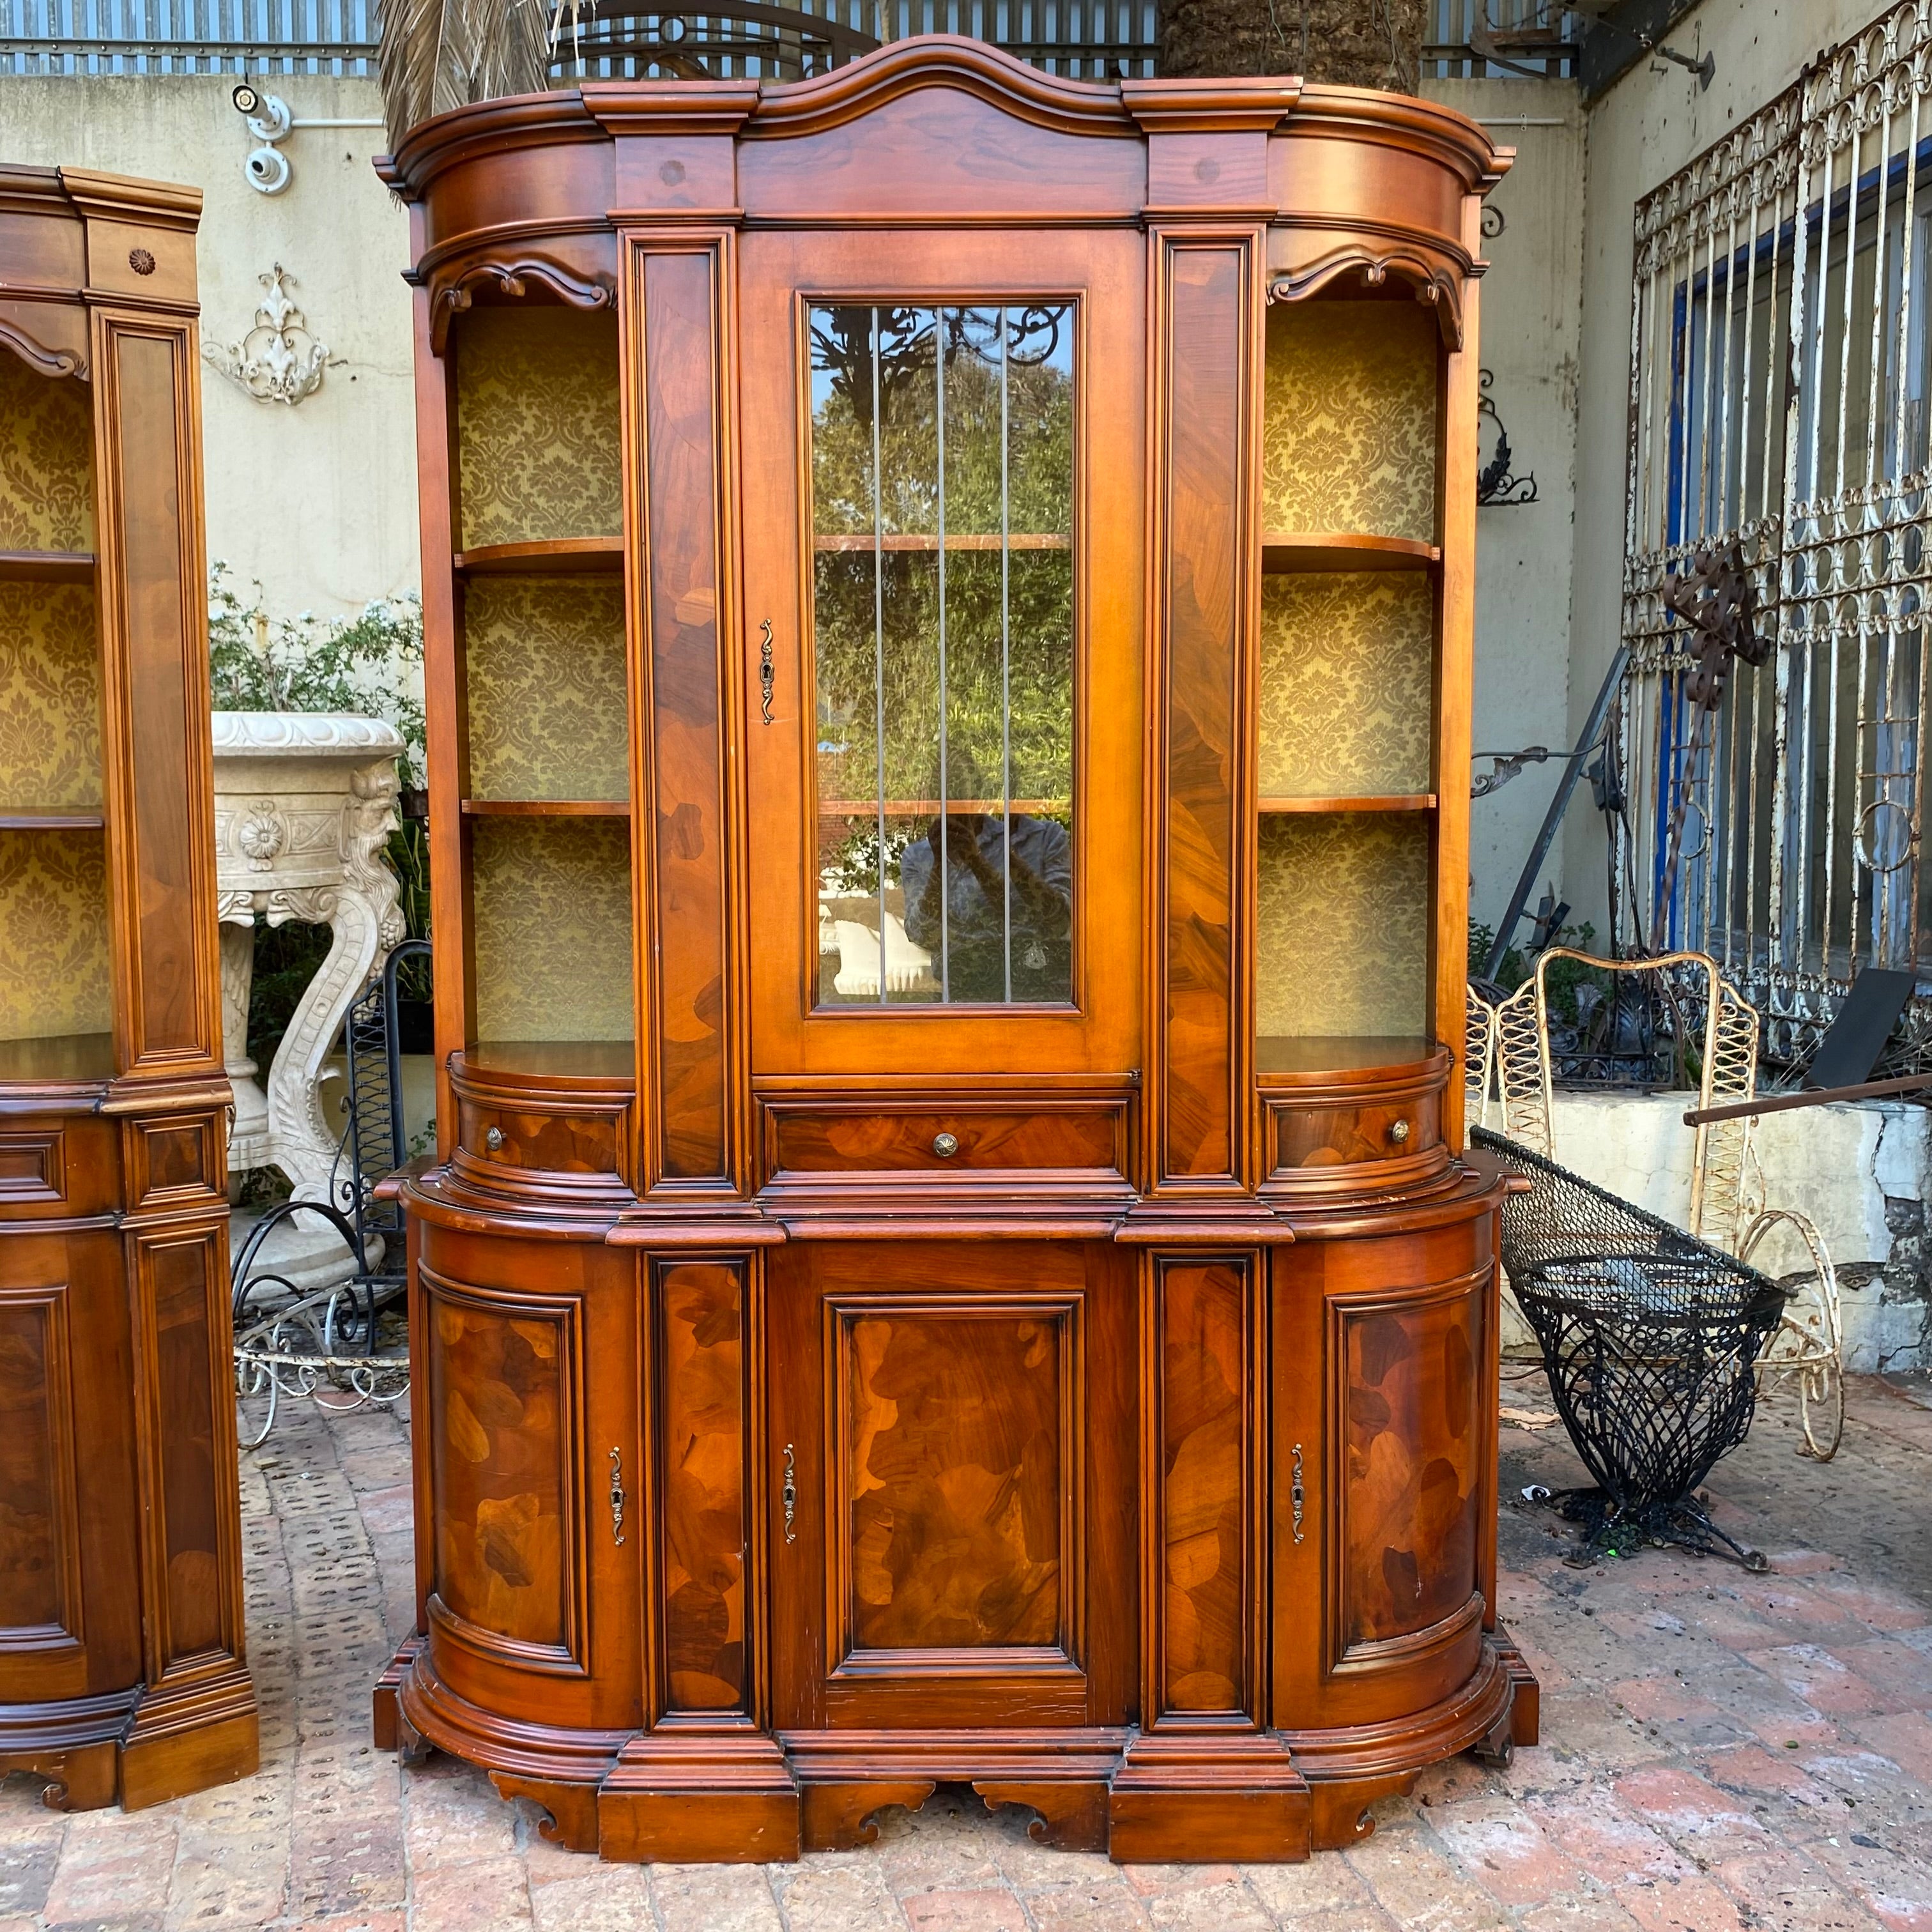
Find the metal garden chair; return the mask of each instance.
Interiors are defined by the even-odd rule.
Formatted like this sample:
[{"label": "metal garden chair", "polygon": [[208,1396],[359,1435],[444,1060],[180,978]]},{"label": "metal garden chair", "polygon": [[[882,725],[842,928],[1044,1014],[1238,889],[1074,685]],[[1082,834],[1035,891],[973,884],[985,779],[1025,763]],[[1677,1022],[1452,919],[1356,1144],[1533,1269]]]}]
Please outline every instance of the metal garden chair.
[{"label": "metal garden chair", "polygon": [[[343,1027],[349,1077],[349,1112],[326,1201],[286,1200],[268,1210],[237,1251],[231,1271],[237,1396],[265,1404],[258,1432],[243,1434],[243,1446],[258,1447],[272,1430],[283,1396],[336,1399],[342,1408],[397,1401],[408,1388],[408,1351],[398,1306],[406,1285],[404,1221],[400,1203],[377,1198],[376,1186],[408,1157],[400,1079],[396,980],[404,963],[430,953],[428,941],[407,940],[397,948],[349,1011]],[[352,1268],[348,1279],[307,1294],[262,1258],[272,1232],[299,1216],[315,1216],[332,1226],[348,1250]]]},{"label": "metal garden chair", "polygon": [[[1646,959],[1610,960],[1557,946],[1540,954],[1534,976],[1494,1010],[1495,1083],[1503,1133],[1532,1150],[1553,1160],[1553,1066],[1548,979],[1552,964],[1568,959],[1609,976],[1631,976],[1651,994],[1661,1042],[1696,1078],[1700,1109],[1756,1099],[1760,1018],[1708,954],[1682,952]],[[1808,1268],[1788,1280],[1794,1291],[1756,1364],[1760,1385],[1787,1380],[1796,1384],[1804,1442],[1799,1452],[1828,1462],[1841,1441],[1844,1412],[1841,1315],[1838,1280],[1828,1252],[1816,1225],[1798,1210],[1767,1206],[1764,1180],[1752,1148],[1754,1120],[1743,1118],[1696,1126],[1688,1219],[1690,1234],[1750,1264],[1776,1228],[1787,1228],[1807,1252]]]}]

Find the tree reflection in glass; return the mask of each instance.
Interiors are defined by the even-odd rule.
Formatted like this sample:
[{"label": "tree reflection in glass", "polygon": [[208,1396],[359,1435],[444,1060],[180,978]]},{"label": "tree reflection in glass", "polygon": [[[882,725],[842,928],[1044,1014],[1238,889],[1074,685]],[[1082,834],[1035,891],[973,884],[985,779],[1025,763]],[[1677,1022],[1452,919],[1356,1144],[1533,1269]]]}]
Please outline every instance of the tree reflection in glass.
[{"label": "tree reflection in glass", "polygon": [[824,307],[810,310],[821,1004],[1066,1003],[1072,998],[1073,304],[994,308]]}]

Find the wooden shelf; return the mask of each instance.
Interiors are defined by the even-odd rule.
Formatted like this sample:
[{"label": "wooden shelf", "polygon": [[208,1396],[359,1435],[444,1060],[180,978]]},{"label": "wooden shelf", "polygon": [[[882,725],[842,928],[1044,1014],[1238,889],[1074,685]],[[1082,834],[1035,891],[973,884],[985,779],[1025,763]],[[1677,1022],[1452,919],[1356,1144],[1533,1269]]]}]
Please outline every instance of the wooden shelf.
[{"label": "wooden shelf", "polygon": [[0,808],[0,830],[104,830],[106,820],[101,812],[17,812]]},{"label": "wooden shelf", "polygon": [[1256,1040],[1255,1068],[1258,1080],[1267,1085],[1270,1076],[1283,1077],[1285,1084],[1300,1084],[1292,1076],[1352,1074],[1373,1070],[1420,1070],[1436,1051],[1428,1039],[1415,1035],[1259,1036]]},{"label": "wooden shelf", "polygon": [[[820,800],[818,808],[821,816],[875,818],[882,810],[887,817],[932,817],[938,814],[941,807],[938,800],[886,800],[882,804],[876,800]],[[1071,802],[1066,800],[1015,798],[1009,802],[995,800],[947,800],[944,806],[948,816],[975,815],[1000,818],[1010,808],[1014,815],[1034,815],[1070,811]]]},{"label": "wooden shelf", "polygon": [[1422,569],[1440,562],[1438,546],[1404,538],[1352,533],[1264,532],[1262,537],[1262,570],[1269,574]]},{"label": "wooden shelf", "polygon": [[97,560],[92,553],[45,552],[0,550],[0,582],[25,580],[59,583],[85,583],[92,581]]},{"label": "wooden shelf", "polygon": [[466,799],[461,801],[460,809],[464,816],[517,817],[630,817],[632,807],[626,800],[489,800]]},{"label": "wooden shelf", "polygon": [[463,1070],[471,1076],[508,1078],[539,1086],[578,1087],[628,1092],[634,1088],[637,1054],[633,1042],[610,1040],[507,1041],[473,1042],[462,1050]]},{"label": "wooden shelf", "polygon": [[1433,809],[1438,802],[1435,794],[1406,794],[1369,796],[1346,795],[1262,797],[1257,802],[1261,814],[1326,814],[1417,812]]},{"label": "wooden shelf", "polygon": [[111,1080],[116,1072],[112,1034],[101,1033],[0,1040],[0,1084],[18,1083],[57,1084]]},{"label": "wooden shelf", "polygon": [[536,541],[480,546],[453,554],[452,565],[458,575],[502,574],[573,574],[620,572],[623,565],[623,540],[620,536]]},{"label": "wooden shelf", "polygon": [[[895,533],[875,538],[871,534],[822,534],[814,536],[814,550],[823,553],[871,553],[876,548],[887,552],[922,552],[936,554],[940,547],[937,533]],[[998,533],[949,533],[945,538],[944,549],[950,552],[1015,550],[1069,550],[1072,539],[1066,534],[1009,532],[1004,536]]]}]

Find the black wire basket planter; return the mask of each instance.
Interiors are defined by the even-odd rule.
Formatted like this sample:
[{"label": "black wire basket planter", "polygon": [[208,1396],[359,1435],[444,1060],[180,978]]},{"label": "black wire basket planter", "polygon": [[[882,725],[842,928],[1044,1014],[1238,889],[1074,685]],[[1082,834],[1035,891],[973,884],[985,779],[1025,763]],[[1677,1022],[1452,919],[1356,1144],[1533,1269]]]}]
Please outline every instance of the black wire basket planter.
[{"label": "black wire basket planter", "polygon": [[1768,1568],[1762,1553],[1745,1550],[1713,1522],[1696,1493],[1720,1457],[1745,1439],[1756,1406],[1755,1363],[1785,1309],[1786,1291],[1768,1277],[1514,1142],[1478,1127],[1471,1140],[1530,1186],[1508,1198],[1502,1214],[1502,1259],[1518,1304],[1538,1339],[1557,1410],[1594,1485],[1543,1497],[1582,1531],[1570,1562],[1588,1563],[1604,1551],[1660,1543],[1727,1557],[1756,1572]]}]

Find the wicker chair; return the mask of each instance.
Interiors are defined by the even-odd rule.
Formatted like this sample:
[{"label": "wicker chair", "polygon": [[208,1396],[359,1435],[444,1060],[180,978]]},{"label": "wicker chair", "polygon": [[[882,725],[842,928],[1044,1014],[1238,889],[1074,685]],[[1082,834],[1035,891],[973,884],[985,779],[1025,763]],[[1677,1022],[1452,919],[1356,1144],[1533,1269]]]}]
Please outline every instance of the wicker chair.
[{"label": "wicker chair", "polygon": [[[1687,1064],[1697,1071],[1697,1107],[1711,1108],[1755,1099],[1759,1018],[1707,954],[1683,952],[1643,960],[1607,960],[1563,947],[1541,953],[1533,977],[1494,1009],[1494,1078],[1502,1132],[1524,1147],[1553,1159],[1553,1057],[1550,1042],[1548,974],[1554,962],[1569,959],[1606,974],[1642,976],[1655,994]],[[1754,1120],[1746,1118],[1696,1127],[1688,1218],[1691,1234],[1748,1264],[1776,1228],[1787,1228],[1807,1252],[1808,1268],[1789,1279],[1796,1289],[1756,1364],[1760,1386],[1787,1379],[1796,1385],[1803,1438],[1799,1452],[1828,1462],[1843,1436],[1844,1398],[1840,1293],[1832,1259],[1817,1228],[1802,1213],[1766,1205],[1764,1180],[1752,1148]]]},{"label": "wicker chair", "polygon": [[1659,1541],[1734,1558],[1754,1571],[1768,1567],[1761,1553],[1745,1550],[1712,1522],[1696,1492],[1720,1456],[1745,1438],[1755,1406],[1756,1359],[1784,1316],[1786,1291],[1746,1264],[1574,1174],[1534,1151],[1478,1127],[1471,1138],[1528,1186],[1506,1199],[1502,1218],[1501,1256],[1520,1306],[1538,1338],[1556,1406],[1595,1486],[1544,1497],[1583,1528],[1571,1563],[1589,1564],[1600,1552]]}]

